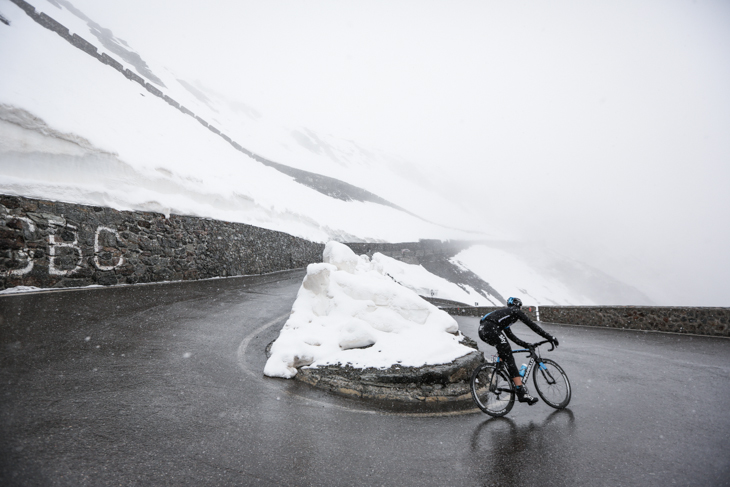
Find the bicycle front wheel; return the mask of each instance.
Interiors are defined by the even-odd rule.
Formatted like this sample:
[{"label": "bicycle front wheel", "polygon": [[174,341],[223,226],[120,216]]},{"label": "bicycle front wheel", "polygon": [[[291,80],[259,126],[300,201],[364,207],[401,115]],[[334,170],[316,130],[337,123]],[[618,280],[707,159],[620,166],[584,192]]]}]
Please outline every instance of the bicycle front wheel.
[{"label": "bicycle front wheel", "polygon": [[473,399],[479,408],[485,413],[494,417],[500,417],[505,415],[513,408],[515,397],[514,386],[503,370],[492,364],[482,364],[474,370],[471,379],[471,391]]},{"label": "bicycle front wheel", "polygon": [[547,359],[541,359],[536,363],[533,375],[533,381],[537,392],[542,399],[550,406],[556,409],[563,409],[569,404],[571,397],[571,387],[567,376],[561,367],[551,360]]}]

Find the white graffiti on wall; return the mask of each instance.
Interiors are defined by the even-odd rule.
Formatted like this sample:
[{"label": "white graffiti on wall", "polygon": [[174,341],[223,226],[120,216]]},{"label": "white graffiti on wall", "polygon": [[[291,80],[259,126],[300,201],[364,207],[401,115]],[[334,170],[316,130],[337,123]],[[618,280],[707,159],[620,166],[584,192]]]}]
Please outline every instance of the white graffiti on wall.
[{"label": "white graffiti on wall", "polygon": [[103,265],[99,263],[99,257],[98,255],[103,249],[99,241],[99,236],[102,231],[106,232],[113,233],[118,240],[120,237],[117,230],[108,227],[98,226],[95,233],[94,248],[95,255],[94,256],[94,263],[98,269],[103,270],[111,270],[122,265],[124,261],[124,257],[120,255],[118,263],[114,265]]},{"label": "white graffiti on wall", "polygon": [[[21,276],[32,271],[34,264],[33,259],[35,252],[26,247],[22,250],[18,251],[18,256],[27,261],[27,263],[25,267],[18,269],[9,270],[4,272],[5,275]],[[15,219],[25,222],[28,226],[31,233],[36,231],[36,227],[31,219],[24,217],[16,217]]]},{"label": "white graffiti on wall", "polygon": [[[49,261],[48,270],[49,274],[59,276],[68,276],[80,270],[83,265],[83,252],[78,243],[78,232],[75,226],[68,224],[61,218],[48,219],[52,233],[48,235],[49,253]],[[99,270],[108,271],[121,266],[124,262],[124,258],[120,255],[116,264],[112,265],[104,265],[100,263],[98,254],[104,250],[100,242],[100,233],[105,232],[112,233],[117,239],[121,238],[118,231],[112,228],[104,226],[98,226],[95,232],[94,247],[94,264]],[[0,276],[22,276],[31,272],[34,267],[35,250],[25,247],[17,252],[17,257],[27,263],[21,268],[0,271]],[[55,259],[62,257],[60,249],[70,249],[78,256],[72,269],[62,269]],[[4,224],[9,220],[19,220],[26,224],[30,233],[36,233],[37,227],[30,218],[19,216],[9,216],[0,216]],[[73,235],[73,242],[67,242],[57,238],[55,226],[70,231]]]},{"label": "white graffiti on wall", "polygon": [[[75,227],[71,225],[65,225],[66,228],[71,228],[74,238],[72,243],[57,241],[56,235],[49,235],[49,266],[48,270],[49,274],[62,276],[69,275],[77,271],[82,268],[83,255],[81,250],[78,246],[78,234]],[[57,269],[55,261],[57,248],[72,248],[78,255],[78,259],[73,269],[69,270]]]}]

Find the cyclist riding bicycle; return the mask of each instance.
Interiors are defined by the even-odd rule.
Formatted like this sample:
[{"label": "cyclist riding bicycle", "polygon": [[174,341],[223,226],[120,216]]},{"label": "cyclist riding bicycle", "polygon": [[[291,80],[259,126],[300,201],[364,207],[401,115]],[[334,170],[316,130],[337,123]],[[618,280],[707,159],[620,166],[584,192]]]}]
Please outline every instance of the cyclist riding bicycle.
[{"label": "cyclist riding bicycle", "polygon": [[509,327],[517,321],[522,321],[536,333],[552,343],[557,348],[558,340],[546,332],[529,318],[521,309],[522,301],[518,298],[510,297],[507,302],[507,308],[499,309],[487,314],[480,319],[479,337],[488,344],[496,347],[500,358],[506,365],[516,387],[515,392],[520,402],[526,402],[530,405],[534,405],[539,399],[529,395],[516,366],[511,347],[507,341],[507,337],[521,347],[530,348],[530,344],[516,337]]}]

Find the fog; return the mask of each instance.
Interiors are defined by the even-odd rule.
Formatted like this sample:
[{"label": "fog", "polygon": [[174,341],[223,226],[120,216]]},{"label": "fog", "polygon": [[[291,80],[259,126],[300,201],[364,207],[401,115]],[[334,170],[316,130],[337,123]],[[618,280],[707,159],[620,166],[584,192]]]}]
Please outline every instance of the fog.
[{"label": "fog", "polygon": [[196,80],[267,115],[395,154],[415,164],[436,190],[461,203],[473,216],[473,228],[499,228],[527,241],[537,242],[594,266],[647,292],[658,304],[730,306],[729,272],[730,138],[730,1],[702,1],[519,2],[443,1],[355,2],[321,1],[176,2],[167,9],[161,2],[72,0],[78,7],[143,53],[189,80]]}]

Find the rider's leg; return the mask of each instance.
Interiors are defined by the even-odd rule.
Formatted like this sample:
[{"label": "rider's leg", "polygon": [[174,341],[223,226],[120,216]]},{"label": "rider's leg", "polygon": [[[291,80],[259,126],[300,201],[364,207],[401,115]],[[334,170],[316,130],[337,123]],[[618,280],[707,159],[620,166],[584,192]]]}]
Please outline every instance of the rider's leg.
[{"label": "rider's leg", "polygon": [[519,374],[512,352],[511,347],[504,333],[499,330],[496,325],[492,325],[489,323],[483,323],[479,330],[479,334],[480,338],[489,344],[496,347],[500,358],[504,362],[511,377],[516,387],[515,391],[520,402],[526,402],[531,405],[537,402],[536,398],[530,396],[522,382],[522,378]]},{"label": "rider's leg", "polygon": [[503,333],[499,333],[498,340],[495,346],[498,352],[499,357],[505,364],[510,375],[516,383],[517,377],[521,380],[512,352],[511,347],[508,342],[506,337]]},{"label": "rider's leg", "polygon": [[515,363],[511,348],[504,334],[500,334],[500,339],[496,346],[500,359],[504,361],[516,387],[515,392],[520,402],[525,402],[532,405],[539,401],[538,399],[530,395],[523,383]]}]

